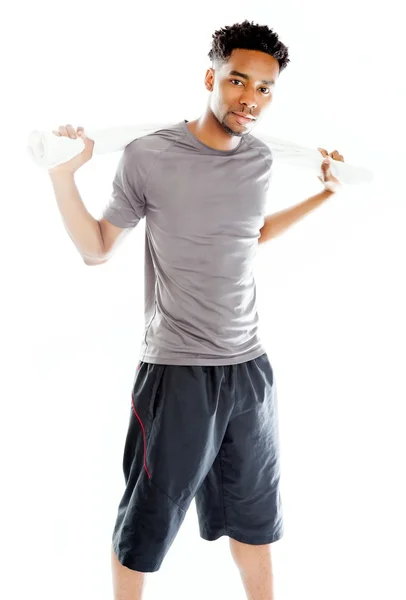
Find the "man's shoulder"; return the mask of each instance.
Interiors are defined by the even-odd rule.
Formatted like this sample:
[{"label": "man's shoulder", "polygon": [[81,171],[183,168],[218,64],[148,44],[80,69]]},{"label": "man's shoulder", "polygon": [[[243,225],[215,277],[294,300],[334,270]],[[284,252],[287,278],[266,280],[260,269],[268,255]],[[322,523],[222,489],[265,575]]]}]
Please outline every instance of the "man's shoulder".
[{"label": "man's shoulder", "polygon": [[251,134],[247,134],[246,140],[250,147],[255,149],[268,160],[273,161],[273,157],[272,152],[268,144],[255,135]]},{"label": "man's shoulder", "polygon": [[158,164],[157,158],[169,148],[179,137],[181,130],[177,124],[173,125],[153,128],[145,127],[139,128],[140,135],[134,139],[124,148],[118,169],[125,170],[134,181],[145,181],[154,166]]},{"label": "man's shoulder", "polygon": [[149,130],[145,127],[145,133],[136,138],[126,146],[125,150],[129,155],[138,157],[147,156],[152,152],[164,150],[171,144],[176,142],[182,134],[182,123],[152,126]]}]

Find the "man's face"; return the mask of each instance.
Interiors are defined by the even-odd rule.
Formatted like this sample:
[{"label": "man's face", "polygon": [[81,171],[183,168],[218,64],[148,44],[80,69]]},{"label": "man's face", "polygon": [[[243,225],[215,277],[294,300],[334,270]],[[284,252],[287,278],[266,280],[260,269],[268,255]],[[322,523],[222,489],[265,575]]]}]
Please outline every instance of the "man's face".
[{"label": "man's face", "polygon": [[[234,49],[227,63],[215,70],[208,69],[205,80],[206,88],[213,91],[210,97],[210,107],[214,115],[228,134],[240,137],[249,133],[258,122],[262,113],[272,102],[273,92],[279,73],[279,62],[267,53],[254,50]],[[244,121],[235,116],[235,112],[255,117],[255,120]]]}]

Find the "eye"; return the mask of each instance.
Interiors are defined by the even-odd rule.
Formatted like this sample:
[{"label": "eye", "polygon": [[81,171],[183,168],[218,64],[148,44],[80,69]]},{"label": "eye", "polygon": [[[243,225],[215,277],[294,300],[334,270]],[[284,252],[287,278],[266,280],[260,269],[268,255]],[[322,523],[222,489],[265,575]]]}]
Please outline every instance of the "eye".
[{"label": "eye", "polygon": [[[271,92],[272,91],[268,88],[266,88],[262,87],[261,90],[265,90],[264,94],[267,95],[269,95]],[[234,82],[243,84],[244,83],[239,80],[233,79],[232,78],[231,83],[235,83]]]}]

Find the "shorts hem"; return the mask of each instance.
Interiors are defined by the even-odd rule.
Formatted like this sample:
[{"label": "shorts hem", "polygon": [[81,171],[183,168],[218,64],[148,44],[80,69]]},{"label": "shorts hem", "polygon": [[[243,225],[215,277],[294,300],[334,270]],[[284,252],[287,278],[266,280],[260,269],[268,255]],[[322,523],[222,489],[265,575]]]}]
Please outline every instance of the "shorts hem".
[{"label": "shorts hem", "polygon": [[223,536],[228,535],[227,531],[223,529],[224,530],[219,530],[214,532],[210,532],[206,531],[200,533],[200,537],[208,541],[214,541],[218,539]]},{"label": "shorts hem", "polygon": [[271,534],[258,536],[248,535],[241,534],[241,533],[228,528],[216,531],[205,531],[200,533],[200,537],[208,541],[214,541],[225,535],[242,543],[253,545],[260,545],[273,543],[280,540],[283,537],[284,533],[283,529],[277,530]]},{"label": "shorts hem", "polygon": [[284,533],[283,529],[279,529],[272,533],[268,535],[252,536],[254,535],[245,535],[235,531],[228,529],[228,535],[237,541],[248,544],[255,545],[260,545],[273,543],[279,540],[283,537]]},{"label": "shorts hem", "polygon": [[140,572],[147,573],[157,572],[161,566],[161,562],[149,562],[136,559],[138,558],[132,559],[128,553],[122,557],[122,553],[119,552],[113,543],[113,548],[116,555],[121,565],[122,565],[131,570]]}]

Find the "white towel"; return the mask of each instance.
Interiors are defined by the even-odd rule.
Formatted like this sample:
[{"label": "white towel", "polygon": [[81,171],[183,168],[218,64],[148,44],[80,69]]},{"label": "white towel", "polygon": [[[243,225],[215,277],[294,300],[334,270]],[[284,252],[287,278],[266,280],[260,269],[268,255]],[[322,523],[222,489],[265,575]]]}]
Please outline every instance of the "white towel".
[{"label": "white towel", "polygon": [[[83,140],[57,136],[51,132],[43,132],[34,130],[30,134],[28,140],[28,152],[38,166],[50,168],[69,160],[81,152],[84,147]],[[94,141],[94,154],[101,154],[123,150],[133,140],[151,133],[163,128],[172,127],[173,124],[138,125],[115,127],[105,129],[85,130],[85,134]],[[255,135],[268,145],[272,152],[275,165],[282,162],[293,167],[297,166],[306,168],[320,174],[323,157],[318,150],[305,147],[266,135],[261,132]],[[369,170],[331,159],[331,171],[343,184],[371,183],[374,174]]]}]

